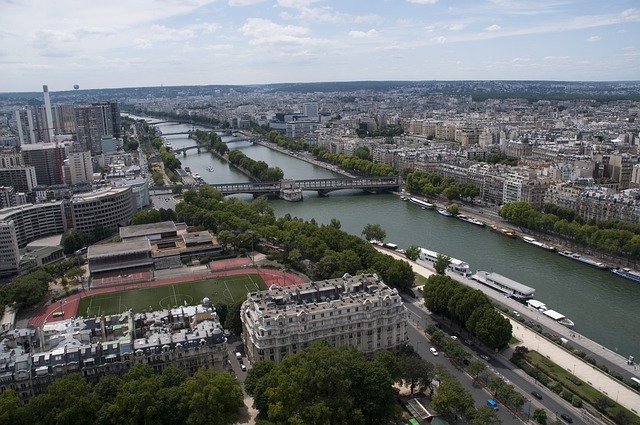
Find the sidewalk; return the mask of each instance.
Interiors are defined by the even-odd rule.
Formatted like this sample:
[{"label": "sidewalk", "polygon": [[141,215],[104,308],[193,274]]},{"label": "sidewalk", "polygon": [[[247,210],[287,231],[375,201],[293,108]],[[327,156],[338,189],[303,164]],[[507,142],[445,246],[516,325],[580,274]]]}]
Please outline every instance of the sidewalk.
[{"label": "sidewalk", "polygon": [[517,322],[509,318],[513,328],[513,335],[520,339],[522,344],[526,346],[530,349],[536,351],[550,359],[555,363],[584,381],[628,409],[638,411],[640,404],[640,396],[632,390],[590,364],[577,357]]},{"label": "sidewalk", "polygon": [[[546,356],[559,365],[577,376],[622,405],[637,414],[639,412],[640,398],[634,391],[598,369],[526,327],[510,319],[513,329],[513,334],[520,339],[531,349],[537,351]],[[536,311],[531,310],[522,304],[514,300],[503,296],[492,289],[472,280],[456,274],[450,274],[453,278],[475,289],[479,289],[492,299],[520,313],[529,319],[540,323],[555,333],[568,339],[573,344],[633,374],[636,373],[633,365],[626,365],[626,359],[603,346],[571,330]],[[374,247],[379,251],[393,257],[410,263],[414,272],[426,277],[435,274],[433,271],[404,257],[383,248]],[[597,363],[602,363],[599,358]]]}]

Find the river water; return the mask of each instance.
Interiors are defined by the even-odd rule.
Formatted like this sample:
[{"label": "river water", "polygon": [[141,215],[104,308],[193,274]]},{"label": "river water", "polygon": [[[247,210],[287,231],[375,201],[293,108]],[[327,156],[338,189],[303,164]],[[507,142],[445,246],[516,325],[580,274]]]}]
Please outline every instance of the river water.
[{"label": "river water", "polygon": [[[327,197],[318,197],[314,192],[305,192],[303,202],[291,203],[279,200],[271,202],[277,215],[289,214],[306,219],[314,218],[318,223],[329,223],[332,217],[339,219],[343,230],[359,236],[366,223],[379,223],[387,232],[387,240],[403,247],[415,244],[468,262],[473,270],[479,269],[496,272],[536,289],[535,298],[546,303],[548,307],[564,314],[575,322],[575,330],[624,356],[633,355],[640,359],[640,284],[633,282],[541,249],[518,240],[511,239],[462,221],[442,216],[433,211],[423,210],[415,205],[402,201],[395,195],[364,195],[350,191],[333,192]],[[239,142],[229,144],[230,149],[239,149],[252,159],[265,161],[271,166],[280,166],[288,178],[304,179],[340,177],[335,173],[262,146]],[[248,178],[207,152],[199,154],[192,150],[180,159],[183,165],[198,173],[209,183],[247,182]],[[184,136],[166,136],[175,148],[194,145],[193,141]],[[158,128],[163,132],[188,131],[192,126],[159,124]],[[208,166],[213,166],[213,172],[206,171]]]}]

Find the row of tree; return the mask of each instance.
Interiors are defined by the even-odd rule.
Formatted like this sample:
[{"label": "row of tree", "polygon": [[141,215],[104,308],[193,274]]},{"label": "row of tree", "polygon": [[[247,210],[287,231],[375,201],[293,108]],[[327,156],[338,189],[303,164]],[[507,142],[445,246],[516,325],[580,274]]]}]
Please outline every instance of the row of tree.
[{"label": "row of tree", "polygon": [[226,143],[223,142],[219,135],[215,132],[208,132],[200,130],[196,130],[194,134],[197,141],[206,145],[211,149],[221,155],[224,155],[228,153],[229,149]]},{"label": "row of tree", "polygon": [[132,218],[131,223],[133,225],[137,225],[150,223],[154,223],[166,221],[175,221],[177,217],[175,211],[171,209],[157,209],[141,210],[137,211]]},{"label": "row of tree", "polygon": [[284,172],[278,167],[269,167],[267,163],[263,161],[255,161],[247,156],[239,150],[235,150],[228,153],[228,158],[231,163],[247,171],[254,177],[260,181],[267,182],[276,182],[282,180],[284,177]]},{"label": "row of tree", "polygon": [[518,225],[534,230],[563,237],[582,245],[587,246],[594,250],[627,257],[634,259],[640,259],[640,226],[636,223],[628,223],[621,221],[607,221],[600,223],[586,223],[576,218],[574,213],[569,210],[546,205],[546,210],[551,212],[543,212],[526,202],[511,202],[502,206],[499,211],[499,215],[503,218]]},{"label": "row of tree", "polygon": [[279,250],[271,250],[270,254],[276,259],[304,271],[319,279],[339,277],[346,273],[375,272],[389,285],[406,291],[413,285],[414,275],[410,265],[406,262],[378,252],[370,244],[358,237],[342,231],[338,220],[334,220],[328,225],[318,225],[315,220],[305,221],[287,215],[276,219],[269,203],[262,199],[246,202],[235,199],[224,199],[221,193],[208,186],[200,186],[198,191],[185,191],[183,201],[176,206],[178,220],[209,229],[219,234],[226,231],[224,239],[243,247],[250,248],[253,242],[257,248],[259,241],[272,241],[270,245],[277,246]]},{"label": "row of tree", "polygon": [[0,394],[0,423],[16,425],[27,424],[92,424],[104,425],[115,424],[231,424],[237,421],[240,409],[243,405],[243,395],[239,384],[233,376],[226,372],[218,372],[203,367],[190,377],[183,371],[171,366],[166,368],[161,374],[156,374],[149,365],[135,365],[123,376],[105,375],[95,385],[87,381],[78,373],[67,375],[56,380],[48,387],[46,393],[34,397],[28,404],[21,406],[12,390],[8,390]]},{"label": "row of tree", "polygon": [[390,124],[375,130],[369,131],[365,129],[360,129],[356,130],[357,135],[362,138],[367,137],[391,137],[398,136],[404,133],[404,130],[401,124]]},{"label": "row of tree", "polygon": [[370,176],[379,176],[383,177],[388,176],[393,176],[398,174],[396,169],[388,165],[376,162],[354,155],[350,156],[345,154],[334,154],[323,148],[314,147],[311,151],[314,156],[320,160],[334,164],[346,169],[351,170],[363,175]]},{"label": "row of tree", "polygon": [[288,149],[294,151],[300,151],[305,150],[309,147],[303,140],[302,138],[296,138],[288,137],[284,135],[280,132],[276,130],[271,130],[265,134],[269,141],[276,144],[280,147]]},{"label": "row of tree", "polygon": [[495,309],[486,295],[480,291],[464,285],[448,276],[440,275],[432,275],[427,279],[423,289],[425,304],[430,311],[448,318],[453,322],[461,326],[474,335],[486,346],[492,349],[501,349],[507,345],[512,335],[512,328],[510,322]]},{"label": "row of tree", "polygon": [[451,200],[459,199],[474,198],[480,194],[479,188],[474,185],[466,183],[456,183],[452,177],[444,177],[436,173],[431,172],[411,171],[407,171],[405,174],[406,187],[409,192],[426,196],[433,196],[442,195]]},{"label": "row of tree", "polygon": [[64,253],[68,255],[73,253],[83,247],[94,243],[108,236],[111,233],[98,223],[90,233],[84,233],[76,229],[66,232],[61,239],[61,243]]}]

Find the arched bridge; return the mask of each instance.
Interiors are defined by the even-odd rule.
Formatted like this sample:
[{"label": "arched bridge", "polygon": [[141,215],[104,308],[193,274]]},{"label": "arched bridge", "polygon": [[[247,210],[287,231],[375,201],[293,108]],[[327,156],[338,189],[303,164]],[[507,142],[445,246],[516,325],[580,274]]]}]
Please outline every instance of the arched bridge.
[{"label": "arched bridge", "polygon": [[189,135],[193,132],[189,131],[183,131],[179,132],[171,132],[161,133],[161,136],[181,135]]},{"label": "arched bridge", "polygon": [[316,191],[321,195],[325,195],[330,192],[338,190],[351,189],[357,189],[369,192],[377,192],[393,190],[397,190],[401,184],[400,177],[373,177],[371,178],[348,178],[326,179],[300,180],[284,180],[276,182],[233,183],[227,184],[215,184],[211,186],[226,195],[237,194],[251,194],[255,196],[264,195],[276,196],[288,200],[302,200],[302,191]]},{"label": "arched bridge", "polygon": [[[196,145],[179,148],[172,149],[173,152],[177,154],[180,153],[185,154],[189,150],[207,151],[209,150],[209,147],[203,144],[199,145]],[[239,137],[232,140],[227,140],[223,141],[224,143],[243,142],[249,142],[254,143],[257,138],[245,137]]]}]

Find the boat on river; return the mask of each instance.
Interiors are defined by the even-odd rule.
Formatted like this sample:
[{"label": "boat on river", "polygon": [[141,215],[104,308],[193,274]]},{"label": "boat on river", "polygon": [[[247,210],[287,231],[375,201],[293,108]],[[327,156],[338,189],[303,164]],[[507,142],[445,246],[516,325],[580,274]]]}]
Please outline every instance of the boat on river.
[{"label": "boat on river", "polygon": [[424,201],[414,197],[410,197],[408,200],[412,203],[417,205],[423,208],[428,209],[426,208],[431,209],[435,208],[435,205],[431,203]]},{"label": "boat on river", "polygon": [[533,298],[536,289],[527,286],[497,273],[496,273],[479,270],[470,278],[501,292],[511,298],[519,300],[525,300]]},{"label": "boat on river", "polygon": [[508,229],[504,228],[499,228],[495,225],[491,225],[489,229],[495,232],[511,238],[517,238],[516,234],[512,231]]},{"label": "boat on river", "polygon": [[457,217],[459,219],[466,222],[479,226],[484,227],[485,225],[485,223],[472,217],[468,217],[468,216],[462,214],[458,214]]},{"label": "boat on river", "polygon": [[[469,263],[450,257],[450,263],[448,267],[450,270],[460,274],[466,277],[471,274]],[[430,263],[434,265],[437,260],[438,255],[441,255],[437,252],[433,251],[422,248],[420,248],[419,253],[419,259]]]},{"label": "boat on river", "polygon": [[528,236],[522,236],[522,240],[527,243],[544,249],[548,251],[555,251],[555,247],[552,246],[541,242],[536,240],[535,238]]},{"label": "boat on river", "polygon": [[548,309],[546,305],[540,301],[533,299],[527,300],[527,305],[532,308],[539,311],[544,314],[544,315],[569,328],[573,328],[575,324],[572,320],[563,315],[563,314],[551,309]]},{"label": "boat on river", "polygon": [[609,267],[605,264],[583,256],[579,254],[568,251],[559,251],[559,254],[563,256],[583,263],[592,266],[596,267],[602,270],[607,270]]},{"label": "boat on river", "polygon": [[437,212],[442,215],[448,217],[453,217],[453,214],[446,210],[447,209],[439,208],[441,209],[437,209]]},{"label": "boat on river", "polygon": [[614,274],[632,281],[640,283],[640,273],[632,270],[628,268],[615,268],[611,270]]}]

